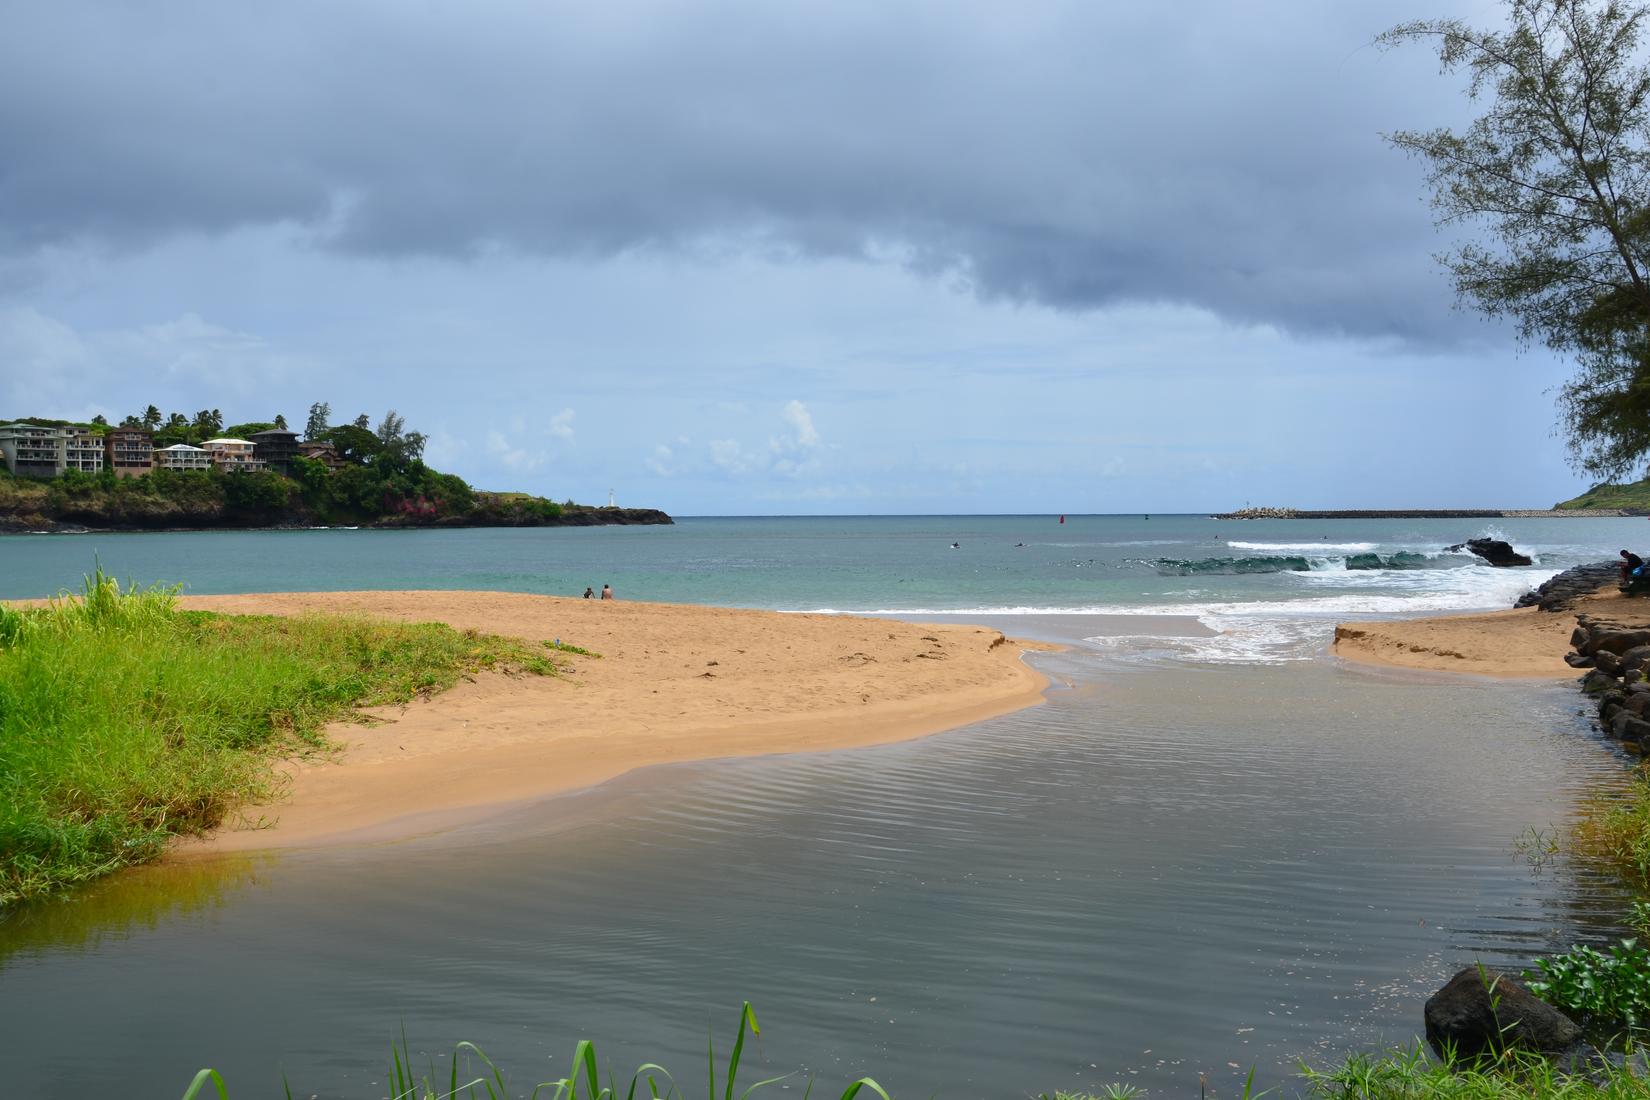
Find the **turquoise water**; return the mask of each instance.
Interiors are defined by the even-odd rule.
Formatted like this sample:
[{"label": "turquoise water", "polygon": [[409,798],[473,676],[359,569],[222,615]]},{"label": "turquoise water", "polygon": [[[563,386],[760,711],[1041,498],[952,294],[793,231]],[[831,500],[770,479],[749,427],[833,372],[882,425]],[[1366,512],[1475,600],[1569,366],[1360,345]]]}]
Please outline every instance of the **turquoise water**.
[{"label": "turquoise water", "polygon": [[[229,1072],[235,1096],[276,1094],[284,1072],[298,1095],[382,1097],[382,1053],[404,1024],[416,1057],[438,1066],[458,1038],[480,1042],[523,1086],[565,1073],[574,1039],[589,1036],[618,1069],[657,1057],[694,1088],[709,1026],[723,1051],[739,1001],[754,1001],[766,1033],[747,1053],[752,1076],[797,1071],[825,1090],[868,1072],[902,1095],[1009,1096],[1125,1081],[1161,1095],[1196,1095],[1200,1071],[1226,1096],[1253,1065],[1260,1086],[1287,1085],[1296,1062],[1414,1037],[1423,1001],[1453,970],[1474,960],[1518,966],[1543,951],[1612,934],[1622,901],[1610,884],[1573,865],[1533,872],[1512,849],[1523,830],[1564,824],[1585,792],[1622,774],[1622,760],[1590,730],[1571,686],[1393,674],[1340,665],[1324,649],[1335,616],[1493,606],[1565,564],[1609,556],[1648,526],[1642,521],[1504,521],[1500,532],[1540,558],[1531,570],[1488,570],[1441,548],[1484,529],[1477,521],[1241,524],[1159,517],[687,520],[672,528],[384,533],[335,531],[0,539],[6,595],[34,595],[72,584],[94,552],[112,573],[208,591],[384,587],[505,588],[572,593],[610,581],[621,596],[775,607],[950,612],[1073,646],[1033,660],[1055,681],[1046,705],[928,739],[874,749],[651,769],[464,828],[403,842],[150,870],[0,920],[0,1031],[13,1051],[6,1088],[29,1097],[175,1093],[203,1063]],[[1427,568],[1344,569],[1344,555],[1425,555]],[[1223,573],[1219,560],[1304,558],[1308,569]]]},{"label": "turquoise water", "polygon": [[[0,537],[0,598],[38,596],[76,585],[96,560],[118,577],[183,585],[196,593],[373,588],[469,588],[575,595],[610,582],[622,598],[804,610],[1099,610],[1168,604],[1309,601],[1320,611],[1382,611],[1402,601],[1431,607],[1497,604],[1528,576],[1479,566],[1471,555],[1443,554],[1444,547],[1484,533],[1506,538],[1534,554],[1546,572],[1650,542],[1650,525],[1643,520],[1216,521],[1200,516],[1042,516],[865,517],[683,518],[675,526],[554,529],[236,531]],[[1401,562],[1399,569],[1355,568],[1371,555]]]}]

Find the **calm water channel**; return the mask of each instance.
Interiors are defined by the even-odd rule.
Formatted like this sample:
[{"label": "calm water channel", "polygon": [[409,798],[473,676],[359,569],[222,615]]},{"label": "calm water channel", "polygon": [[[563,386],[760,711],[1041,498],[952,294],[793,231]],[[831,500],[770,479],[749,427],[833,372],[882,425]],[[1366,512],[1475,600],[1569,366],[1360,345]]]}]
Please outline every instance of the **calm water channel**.
[{"label": "calm water channel", "polygon": [[1513,850],[1523,830],[1564,824],[1584,792],[1621,775],[1621,760],[1586,728],[1573,687],[1375,673],[1324,656],[1322,636],[1294,633],[1291,652],[1198,649],[1210,630],[1164,620],[1134,631],[1114,616],[972,616],[1011,631],[1063,638],[1073,649],[1035,659],[1056,681],[1044,706],[940,736],[878,749],[659,768],[441,835],[382,845],[153,868],[0,920],[0,1038],[10,1096],[176,1095],[202,1064],[223,1070],[236,1097],[278,1095],[283,1072],[298,1096],[383,1097],[388,1046],[404,1026],[415,1057],[442,1065],[455,1040],[479,1043],[522,1089],[565,1072],[574,1041],[588,1036],[620,1073],[644,1059],[664,1062],[698,1095],[708,1027],[724,1053],[741,1000],[754,1003],[765,1031],[747,1061],[750,1075],[817,1074],[824,1094],[865,1073],[904,1096],[1010,1097],[1129,1081],[1161,1096],[1196,1095],[1200,1071],[1226,1096],[1253,1065],[1261,1085],[1287,1085],[1299,1058],[1325,1063],[1353,1049],[1409,1041],[1420,1029],[1420,1004],[1451,971],[1474,960],[1519,966],[1540,952],[1612,934],[1622,901],[1610,885],[1573,866],[1534,871]]}]

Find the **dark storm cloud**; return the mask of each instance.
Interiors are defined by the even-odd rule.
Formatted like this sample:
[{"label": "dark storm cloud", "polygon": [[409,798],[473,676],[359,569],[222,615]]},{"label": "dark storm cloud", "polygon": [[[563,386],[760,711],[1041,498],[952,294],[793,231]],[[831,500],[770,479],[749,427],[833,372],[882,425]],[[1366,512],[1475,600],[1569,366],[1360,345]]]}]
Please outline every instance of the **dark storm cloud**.
[{"label": "dark storm cloud", "polygon": [[140,247],[172,235],[290,222],[319,247],[366,255],[484,256],[493,250],[595,258],[636,250],[871,256],[963,279],[979,294],[1081,309],[1122,301],[1190,302],[1235,319],[1305,330],[1434,339],[1461,332],[1428,254],[1436,246],[1413,167],[1380,141],[1377,131],[1426,124],[1457,108],[1426,57],[1375,54],[1365,44],[1395,18],[1387,4],[1146,5],[856,4],[234,4],[217,1],[150,5],[64,3],[14,6],[0,48],[0,260],[54,245]]}]

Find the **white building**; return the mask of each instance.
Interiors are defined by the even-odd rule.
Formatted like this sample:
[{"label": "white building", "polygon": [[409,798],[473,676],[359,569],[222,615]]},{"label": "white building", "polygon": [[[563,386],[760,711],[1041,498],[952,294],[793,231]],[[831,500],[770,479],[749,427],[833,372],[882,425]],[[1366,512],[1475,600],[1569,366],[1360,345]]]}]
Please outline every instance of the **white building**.
[{"label": "white building", "polygon": [[201,446],[208,454],[213,464],[224,470],[262,470],[266,468],[267,463],[255,457],[256,446],[253,442],[235,438],[222,437],[204,441]]},{"label": "white building", "polygon": [[153,453],[156,467],[173,470],[209,470],[213,464],[211,455],[204,449],[180,443],[171,446],[155,449]]},{"label": "white building", "polygon": [[64,446],[64,469],[90,473],[100,473],[104,467],[106,449],[103,438],[92,432],[74,429],[65,429]]}]

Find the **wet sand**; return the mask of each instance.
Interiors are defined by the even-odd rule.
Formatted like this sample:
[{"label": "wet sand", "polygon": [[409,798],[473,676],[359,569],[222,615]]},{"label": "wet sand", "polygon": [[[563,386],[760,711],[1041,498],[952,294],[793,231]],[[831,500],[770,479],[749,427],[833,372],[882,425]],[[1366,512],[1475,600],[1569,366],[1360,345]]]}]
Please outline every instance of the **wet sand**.
[{"label": "wet sand", "polygon": [[998,631],[970,625],[922,625],[877,619],[463,591],[298,593],[184,597],[182,606],[230,613],[363,615],[408,621],[434,621],[537,641],[560,640],[601,655],[598,659],[569,655],[563,678],[484,674],[432,699],[372,712],[377,725],[338,724],[327,731],[340,748],[330,759],[287,762],[289,787],[276,804],[244,808],[235,820],[205,839],[180,842],[179,855],[382,840],[428,832],[515,804],[593,785],[639,767],[673,762],[862,746],[927,735],[1037,704],[1048,682],[1021,660],[1024,650],[1049,647],[1004,639]]},{"label": "wet sand", "polygon": [[1387,667],[1466,673],[1501,678],[1571,678],[1580,674],[1564,662],[1578,611],[1600,619],[1650,620],[1650,600],[1625,598],[1613,592],[1585,598],[1577,603],[1575,612],[1546,612],[1533,607],[1494,612],[1402,620],[1349,622],[1338,625],[1332,649],[1335,655],[1354,662]]}]

